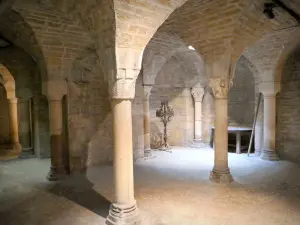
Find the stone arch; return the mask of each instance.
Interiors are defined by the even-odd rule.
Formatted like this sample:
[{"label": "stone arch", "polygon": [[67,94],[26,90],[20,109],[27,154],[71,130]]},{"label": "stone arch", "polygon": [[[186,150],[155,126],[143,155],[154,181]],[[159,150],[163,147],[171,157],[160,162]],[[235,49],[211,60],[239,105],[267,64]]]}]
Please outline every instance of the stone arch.
[{"label": "stone arch", "polygon": [[300,119],[299,121],[300,113],[299,107],[300,95],[300,78],[299,74],[300,58],[300,48],[299,41],[294,41],[296,42],[291,43],[288,47],[284,49],[285,51],[279,61],[280,63],[277,68],[278,70],[277,79],[278,83],[280,80],[280,91],[277,95],[276,102],[276,114],[277,118],[276,123],[276,150],[279,154],[281,158],[300,163],[300,152],[298,147],[299,143],[299,137],[296,131],[300,128]]},{"label": "stone arch", "polygon": [[186,51],[179,51],[174,54],[174,56],[180,63],[185,70],[188,75],[187,79],[186,80],[186,86],[189,87],[193,87],[196,85],[200,84],[201,87],[205,87],[207,86],[209,81],[208,80],[207,74],[205,70],[205,66],[203,61],[202,59],[196,51],[190,51],[184,50]]},{"label": "stone arch", "polygon": [[[72,14],[75,18],[79,19],[90,32],[97,46],[97,52],[101,60],[102,66],[110,87],[110,95],[114,98],[132,98],[134,94],[135,81],[141,68],[141,63],[143,52],[147,44],[157,29],[174,10],[182,5],[187,0],[173,1],[169,1],[149,2],[112,0],[108,1],[91,1],[87,2],[48,0],[47,3],[66,13]],[[140,25],[140,21],[144,21],[143,26]],[[118,95],[127,95],[122,97]]]},{"label": "stone arch", "polygon": [[6,90],[7,98],[8,99],[15,99],[16,97],[15,82],[14,78],[8,69],[2,64],[0,64],[0,74],[2,78],[2,83]]},{"label": "stone arch", "polygon": [[31,27],[37,38],[38,44],[43,54],[47,71],[48,80],[64,80],[69,78],[71,71],[73,60],[88,48],[94,48],[94,44],[90,37],[89,33],[79,24],[77,24],[67,15],[55,9],[48,8],[40,2],[32,1],[29,3],[25,3],[22,1],[18,1],[13,5],[13,9],[18,12]]},{"label": "stone arch", "polygon": [[201,76],[203,85],[207,83],[203,60],[197,52],[189,49],[187,44],[182,41],[178,36],[170,33],[158,31],[153,37],[148,44],[144,53],[143,60],[143,84],[154,84],[156,76],[162,68],[165,63],[173,57],[177,57],[178,59],[186,69],[193,73],[197,73]]},{"label": "stone arch", "polygon": [[[35,33],[30,25],[24,19],[19,13],[11,9],[6,11],[1,15],[0,24],[0,34],[12,43],[17,46],[21,48],[30,55],[37,64],[39,68],[42,80],[47,80],[48,78],[47,69],[43,52],[39,44]],[[12,23],[15,26],[11,26]]]},{"label": "stone arch", "polygon": [[[294,39],[284,46],[281,53],[276,65],[274,73],[274,78],[275,82],[277,82],[281,83],[282,77],[282,73],[284,69],[286,62],[289,58],[294,52],[296,50],[300,47],[300,33],[299,31],[299,36]],[[299,30],[300,32],[300,29]]]},{"label": "stone arch", "polygon": [[228,108],[229,126],[242,126],[251,127],[252,125],[255,112],[255,76],[252,71],[249,67],[249,61],[243,56],[237,61],[236,65],[235,74],[233,78],[232,85],[229,91],[228,100]]},{"label": "stone arch", "polygon": [[252,45],[264,35],[277,29],[289,26],[286,24],[297,25],[295,21],[291,21],[291,19],[284,16],[281,11],[278,16],[280,18],[275,22],[267,19],[261,11],[261,2],[257,1],[237,1],[233,2],[227,1],[220,2],[216,0],[206,1],[190,0],[181,7],[174,11],[161,27],[159,31],[172,32],[177,34],[183,39],[185,43],[192,45],[203,58],[206,64],[217,60],[224,55],[231,47],[231,54],[232,62],[236,61],[248,46]]},{"label": "stone arch", "polygon": [[0,49],[0,63],[4,65],[5,67],[9,69],[15,80],[16,97],[21,98],[28,99],[32,97],[36,94],[37,95],[41,94],[41,79],[38,67],[34,61],[32,60],[31,56],[18,47],[12,45],[5,48]]},{"label": "stone arch", "polygon": [[297,44],[299,42],[298,39],[300,36],[300,29],[297,27],[293,27],[291,28],[282,30],[269,33],[259,40],[254,44],[248,47],[243,54],[254,67],[256,68],[257,72],[255,72],[256,78],[261,82],[280,82],[281,78],[280,79],[282,67],[286,59],[290,53]]}]

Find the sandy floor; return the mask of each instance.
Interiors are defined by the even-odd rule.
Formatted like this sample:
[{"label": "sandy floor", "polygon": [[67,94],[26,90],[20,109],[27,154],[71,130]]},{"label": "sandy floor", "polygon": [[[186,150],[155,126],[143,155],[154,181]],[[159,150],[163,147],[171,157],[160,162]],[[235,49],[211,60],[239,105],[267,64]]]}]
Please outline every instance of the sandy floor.
[{"label": "sandy floor", "polygon": [[[215,184],[207,180],[213,163],[213,151],[209,149],[174,148],[173,153],[161,152],[155,152],[153,158],[138,161],[135,166],[135,193],[141,213],[144,225],[282,225],[300,225],[300,166],[284,161],[276,162],[267,162],[253,156],[249,158],[244,155],[229,154],[230,167],[236,182],[229,185]],[[112,195],[112,167],[108,165],[99,166],[88,169],[86,176],[77,175],[59,183],[49,183],[45,178],[49,168],[50,160],[27,159],[0,163],[0,224],[7,225],[95,225],[104,224]]]}]

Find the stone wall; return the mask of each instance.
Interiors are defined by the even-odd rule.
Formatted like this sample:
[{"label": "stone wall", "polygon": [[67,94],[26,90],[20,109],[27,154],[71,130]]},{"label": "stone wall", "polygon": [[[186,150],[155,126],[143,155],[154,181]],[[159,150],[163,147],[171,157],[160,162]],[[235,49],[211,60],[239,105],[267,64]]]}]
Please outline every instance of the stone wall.
[{"label": "stone wall", "polygon": [[184,69],[176,59],[173,56],[162,68],[156,78],[154,87],[152,89],[150,97],[151,135],[151,148],[158,148],[162,138],[163,126],[159,119],[156,116],[156,109],[160,107],[161,103],[161,100],[168,100],[170,105],[174,108],[174,116],[169,124],[168,130],[169,138],[169,144],[175,146],[187,146],[194,140],[194,107],[190,87],[185,87],[186,73]]},{"label": "stone wall", "polygon": [[[37,157],[44,158],[50,157],[49,123],[48,104],[47,100],[41,93],[41,77],[36,64],[28,54],[21,49],[15,46],[0,49],[0,63],[6,67],[15,80],[16,92],[16,96],[18,99],[18,106],[19,132],[20,142],[23,148],[27,148],[33,147]],[[32,136],[35,129],[35,135],[36,133],[34,140],[32,140]],[[8,116],[4,119],[8,122]]]},{"label": "stone wall", "polygon": [[140,75],[139,75],[136,82],[136,88],[135,97],[133,101],[132,102],[132,116],[133,136],[133,143],[134,159],[143,158],[144,156],[144,138],[143,109],[143,96],[144,92],[142,84],[142,79],[144,78]]},{"label": "stone wall", "polygon": [[68,110],[68,125],[69,146],[70,166],[72,171],[85,169],[88,166],[110,161],[112,161],[113,145],[112,117],[110,101],[108,94],[108,85],[100,68],[98,58],[95,51],[91,50],[84,54],[74,62],[73,67],[72,76],[70,80],[68,80],[68,94],[67,98]]},{"label": "stone wall", "polygon": [[228,103],[228,112],[229,126],[248,126],[252,127],[254,117],[255,105],[255,86],[254,77],[250,69],[242,62],[238,62],[237,65],[234,79],[233,80],[233,85],[229,92]]},{"label": "stone wall", "polygon": [[300,163],[300,148],[299,150],[300,142],[299,134],[300,128],[300,73],[300,51],[299,49],[290,56],[286,62],[282,75],[282,81],[281,92],[277,96],[277,115],[276,119],[277,123],[276,132],[276,148],[282,158],[294,161]]},{"label": "stone wall", "polygon": [[202,130],[203,132],[203,137],[202,137],[204,142],[207,143],[210,141],[211,129],[211,128],[214,124],[215,112],[214,98],[213,96],[212,89],[208,87],[207,87],[205,91],[205,93],[203,97],[203,106],[202,110],[203,116],[203,126]]},{"label": "stone wall", "polygon": [[0,125],[1,123],[0,130],[0,145],[3,144],[8,144],[10,141],[9,129],[8,110],[8,102],[6,96],[6,92],[4,86],[0,84]]},{"label": "stone wall", "polygon": [[[104,163],[111,162],[113,158],[113,130],[111,102],[108,91],[108,84],[103,74],[96,51],[90,50],[74,62],[71,80],[68,80],[68,94],[67,98],[68,110],[68,121],[69,151],[71,171],[80,170],[93,165]],[[133,139],[134,157],[135,159],[143,157],[143,150],[144,146],[143,135],[143,115],[142,100],[143,96],[142,77],[139,75],[136,86],[136,97],[133,101],[132,111],[133,119]]]}]

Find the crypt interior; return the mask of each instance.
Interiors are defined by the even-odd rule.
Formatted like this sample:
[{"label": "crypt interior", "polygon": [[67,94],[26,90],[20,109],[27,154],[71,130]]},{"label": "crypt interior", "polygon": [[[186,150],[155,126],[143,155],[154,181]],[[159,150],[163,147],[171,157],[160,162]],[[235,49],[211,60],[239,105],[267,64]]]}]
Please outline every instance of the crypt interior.
[{"label": "crypt interior", "polygon": [[81,225],[86,224],[133,225],[298,225],[300,220],[300,89],[300,0],[37,0],[1,0],[0,5],[0,225]]}]

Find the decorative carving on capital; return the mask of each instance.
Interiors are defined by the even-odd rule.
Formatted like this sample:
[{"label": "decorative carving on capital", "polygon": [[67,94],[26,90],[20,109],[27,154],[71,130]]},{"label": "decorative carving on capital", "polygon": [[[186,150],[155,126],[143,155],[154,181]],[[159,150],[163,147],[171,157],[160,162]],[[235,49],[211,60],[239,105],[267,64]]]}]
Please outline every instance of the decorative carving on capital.
[{"label": "decorative carving on capital", "polygon": [[135,88],[136,80],[140,71],[141,70],[129,69],[118,69],[118,73],[116,78],[112,79],[109,84],[110,88],[110,95],[112,99],[134,99],[135,95]]},{"label": "decorative carving on capital", "polygon": [[228,94],[230,87],[231,89],[232,83],[228,78],[215,78],[210,80],[210,87],[212,88],[215,98],[220,99],[224,98],[223,99],[228,97]]},{"label": "decorative carving on capital", "polygon": [[151,94],[152,86],[150,85],[145,85],[143,86],[144,90],[144,100],[149,100]]},{"label": "decorative carving on capital", "polygon": [[197,86],[193,88],[192,87],[191,93],[193,97],[195,102],[202,102],[203,98],[203,96],[205,92],[204,88]]}]

